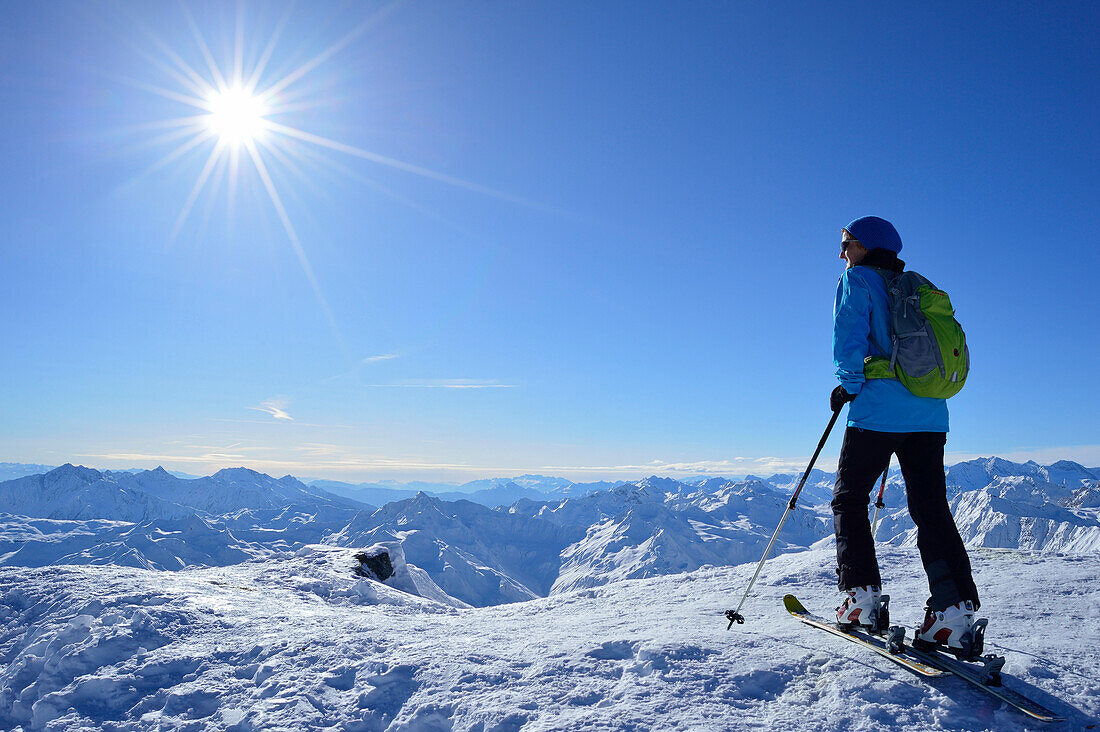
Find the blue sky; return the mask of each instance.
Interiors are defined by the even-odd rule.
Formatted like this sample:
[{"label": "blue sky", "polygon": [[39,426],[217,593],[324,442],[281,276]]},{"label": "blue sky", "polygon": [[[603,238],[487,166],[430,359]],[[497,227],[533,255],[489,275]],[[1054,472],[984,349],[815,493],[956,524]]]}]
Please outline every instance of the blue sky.
[{"label": "blue sky", "polygon": [[[980,454],[1100,464],[1097,297],[1100,181],[1098,11],[1089,4],[929,4],[886,8],[852,4],[646,3],[133,3],[61,2],[11,5],[0,22],[0,175],[1,358],[0,460],[117,468],[162,465],[198,474],[234,464],[309,477],[454,480],[537,471],[576,479],[757,472],[803,467],[829,417],[831,308],[837,276],[839,228],[859,215],[892,219],[906,244],[901,257],[950,293],[974,357],[970,383],[951,403],[950,463]],[[197,186],[218,136],[177,152],[197,132],[165,122],[206,113],[183,102],[189,71],[216,86],[203,46],[222,74],[254,70],[274,37],[257,89],[280,85],[267,121],[299,132],[297,139],[268,131],[256,146],[285,219],[244,149],[235,180],[226,161]],[[835,434],[820,465],[831,470],[840,442]]]}]

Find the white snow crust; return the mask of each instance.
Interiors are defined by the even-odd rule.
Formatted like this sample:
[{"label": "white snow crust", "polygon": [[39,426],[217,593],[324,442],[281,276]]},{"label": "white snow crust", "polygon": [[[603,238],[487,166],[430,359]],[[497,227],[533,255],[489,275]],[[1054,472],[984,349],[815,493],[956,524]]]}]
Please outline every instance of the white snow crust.
[{"label": "white snow crust", "polygon": [[[727,631],[722,612],[737,602],[754,567],[750,564],[626,581],[524,602],[483,608],[454,608],[354,575],[354,549],[319,546],[232,566],[167,572],[112,566],[0,567],[0,727],[19,729],[151,729],[548,730],[757,729],[782,730],[1020,730],[1040,727],[957,679],[922,681],[888,661],[797,622],[782,609],[781,596],[789,591],[823,612],[836,603],[833,546],[828,538],[811,549],[770,559],[744,611],[748,622]],[[1050,729],[1085,729],[1100,714],[1100,679],[1095,662],[1100,646],[1095,557],[1010,550],[974,550],[972,558],[989,625],[988,647],[1008,658],[1006,684],[1034,696],[1069,720]],[[927,588],[915,549],[886,546],[880,553],[886,591],[892,593],[895,623],[916,624]]]}]

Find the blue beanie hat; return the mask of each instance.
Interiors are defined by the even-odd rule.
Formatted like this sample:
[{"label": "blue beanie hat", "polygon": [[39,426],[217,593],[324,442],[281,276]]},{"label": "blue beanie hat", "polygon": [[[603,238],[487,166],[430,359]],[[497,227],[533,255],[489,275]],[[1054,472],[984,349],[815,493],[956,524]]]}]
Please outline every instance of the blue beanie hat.
[{"label": "blue beanie hat", "polygon": [[898,253],[902,248],[902,241],[894,226],[887,220],[874,216],[867,216],[855,219],[844,228],[868,250],[883,249]]}]

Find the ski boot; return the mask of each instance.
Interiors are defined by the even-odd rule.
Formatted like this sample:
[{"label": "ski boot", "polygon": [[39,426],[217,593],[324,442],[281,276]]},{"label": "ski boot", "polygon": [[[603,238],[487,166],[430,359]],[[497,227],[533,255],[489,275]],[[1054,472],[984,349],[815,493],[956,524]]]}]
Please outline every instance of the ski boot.
[{"label": "ski boot", "polygon": [[836,612],[837,622],[841,628],[847,630],[858,626],[862,630],[875,634],[884,632],[889,626],[889,595],[881,595],[880,585],[869,585],[856,587],[845,590],[846,597]]},{"label": "ski boot", "polygon": [[927,607],[924,622],[915,635],[914,647],[925,650],[941,649],[951,653],[961,660],[975,660],[980,658],[984,649],[984,634],[988,619],[974,619],[975,610],[972,601],[962,601],[941,611],[934,611]]}]

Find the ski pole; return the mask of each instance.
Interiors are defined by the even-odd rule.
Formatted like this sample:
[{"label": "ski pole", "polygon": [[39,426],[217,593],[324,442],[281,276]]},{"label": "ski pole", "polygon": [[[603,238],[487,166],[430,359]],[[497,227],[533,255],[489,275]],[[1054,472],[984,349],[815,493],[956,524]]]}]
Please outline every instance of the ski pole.
[{"label": "ski pole", "polygon": [[878,520],[880,509],[885,507],[883,499],[883,495],[889,470],[889,461],[886,468],[883,473],[877,498],[875,504],[875,510],[872,521],[871,531],[873,540],[877,532]]},{"label": "ski pole", "polygon": [[772,549],[780,531],[790,513],[795,509],[797,499],[806,482],[811,471],[841,411],[833,411],[832,416],[810,461],[776,529],[772,536],[740,602],[735,610],[726,610],[725,617],[729,620],[728,631],[734,623],[743,624],[744,618],[740,611],[762,569]]}]

